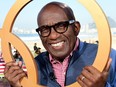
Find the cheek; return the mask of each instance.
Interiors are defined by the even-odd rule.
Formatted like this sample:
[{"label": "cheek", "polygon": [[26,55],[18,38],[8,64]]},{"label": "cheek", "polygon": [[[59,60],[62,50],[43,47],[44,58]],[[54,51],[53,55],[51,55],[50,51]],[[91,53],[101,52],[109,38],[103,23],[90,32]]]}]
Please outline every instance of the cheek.
[{"label": "cheek", "polygon": [[76,36],[72,35],[70,37],[70,42],[69,43],[71,51],[72,49],[73,51],[76,41]]},{"label": "cheek", "polygon": [[69,41],[70,44],[73,44],[75,41],[77,36],[76,36],[74,31],[71,27],[70,29],[68,29],[66,33],[65,34],[65,35]]},{"label": "cheek", "polygon": [[47,38],[41,38],[42,43],[46,50],[47,41]]},{"label": "cheek", "polygon": [[70,30],[68,34],[68,32],[63,35],[67,38],[68,43],[67,45],[71,51],[72,49],[73,51],[74,45],[75,45],[77,36],[73,33],[75,32]]}]

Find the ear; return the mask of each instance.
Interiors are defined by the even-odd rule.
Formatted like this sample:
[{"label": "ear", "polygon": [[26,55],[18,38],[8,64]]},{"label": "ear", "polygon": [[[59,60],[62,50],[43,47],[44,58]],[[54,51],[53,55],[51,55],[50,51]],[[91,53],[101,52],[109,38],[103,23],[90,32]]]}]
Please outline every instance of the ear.
[{"label": "ear", "polygon": [[81,25],[80,24],[77,20],[74,24],[75,29],[74,27],[75,35],[77,36],[79,34]]}]

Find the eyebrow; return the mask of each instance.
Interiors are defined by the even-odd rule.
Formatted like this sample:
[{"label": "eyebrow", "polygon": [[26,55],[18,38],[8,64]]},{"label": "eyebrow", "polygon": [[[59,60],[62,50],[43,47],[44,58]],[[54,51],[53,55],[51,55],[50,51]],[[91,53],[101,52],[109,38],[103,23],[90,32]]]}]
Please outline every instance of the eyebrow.
[{"label": "eyebrow", "polygon": [[57,24],[60,23],[69,21],[69,23],[72,23],[76,20],[67,20],[63,21],[57,22],[51,25],[43,25],[39,27],[46,26],[52,26]]}]

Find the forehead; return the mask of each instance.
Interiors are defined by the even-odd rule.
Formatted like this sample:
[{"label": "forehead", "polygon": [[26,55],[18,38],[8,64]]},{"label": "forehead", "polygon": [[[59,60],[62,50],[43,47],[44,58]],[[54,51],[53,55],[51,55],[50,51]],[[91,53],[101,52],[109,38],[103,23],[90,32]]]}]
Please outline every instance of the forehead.
[{"label": "forehead", "polygon": [[46,25],[52,25],[59,22],[68,20],[68,19],[64,11],[63,12],[63,8],[62,10],[61,8],[57,6],[52,5],[50,6],[49,6],[42,11],[38,18],[38,22],[39,26]]}]

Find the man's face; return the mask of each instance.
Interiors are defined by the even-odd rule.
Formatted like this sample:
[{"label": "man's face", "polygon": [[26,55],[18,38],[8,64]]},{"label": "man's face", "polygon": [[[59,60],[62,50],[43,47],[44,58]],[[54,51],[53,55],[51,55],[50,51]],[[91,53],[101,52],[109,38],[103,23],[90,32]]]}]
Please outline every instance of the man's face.
[{"label": "man's face", "polygon": [[[74,33],[74,27],[71,26],[73,25],[69,25],[67,31],[65,33],[61,34],[57,33],[52,27],[50,35],[47,37],[40,37],[45,48],[52,56],[58,60],[62,60],[69,55],[72,50],[73,50],[76,40],[76,35]],[[57,7],[50,7],[53,9],[49,9],[49,8],[43,12],[39,18],[38,22],[39,26],[47,25],[50,26],[55,24],[59,22],[66,21],[68,20],[67,16],[65,15],[64,11]]]}]

